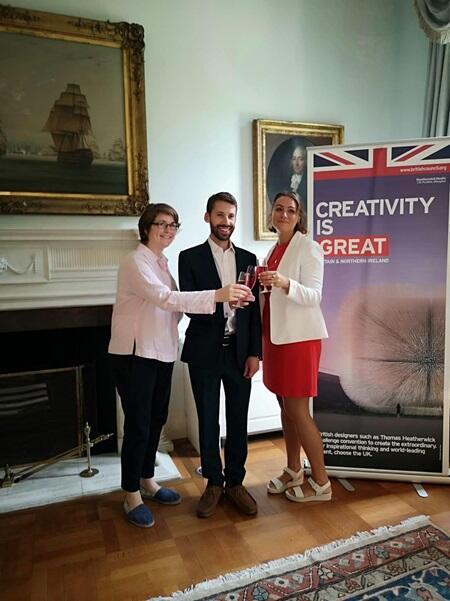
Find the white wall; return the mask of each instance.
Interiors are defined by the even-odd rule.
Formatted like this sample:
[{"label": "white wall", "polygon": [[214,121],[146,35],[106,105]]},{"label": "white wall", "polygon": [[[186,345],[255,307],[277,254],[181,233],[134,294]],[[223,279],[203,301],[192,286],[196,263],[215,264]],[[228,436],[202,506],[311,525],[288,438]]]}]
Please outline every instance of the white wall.
[{"label": "white wall", "polygon": [[[251,121],[256,118],[339,123],[345,125],[345,141],[349,143],[420,137],[427,61],[427,41],[418,24],[411,0],[211,0],[13,0],[16,6],[103,20],[138,22],[144,26],[146,34],[146,85],[150,189],[152,201],[172,203],[180,212],[184,228],[168,253],[174,272],[178,250],[203,241],[208,231],[202,220],[206,199],[213,192],[226,189],[236,195],[240,204],[235,241],[261,255],[266,252],[269,243],[253,241],[252,160]],[[87,228],[107,227],[128,228],[136,226],[136,218],[77,216],[0,216],[0,228],[36,227]],[[171,422],[174,436],[183,435],[182,419],[174,415]],[[180,408],[175,402],[174,413]]]}]

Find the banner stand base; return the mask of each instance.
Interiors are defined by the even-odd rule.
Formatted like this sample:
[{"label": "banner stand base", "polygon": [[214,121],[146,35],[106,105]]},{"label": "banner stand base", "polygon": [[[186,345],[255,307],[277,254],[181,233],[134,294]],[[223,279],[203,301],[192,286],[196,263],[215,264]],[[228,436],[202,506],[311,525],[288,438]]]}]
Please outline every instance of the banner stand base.
[{"label": "banner stand base", "polygon": [[355,490],[354,486],[345,478],[337,478],[338,481],[342,487],[346,490],[350,492],[354,492]]},{"label": "banner stand base", "polygon": [[338,479],[375,479],[381,481],[406,481],[412,484],[437,484],[450,485],[450,472],[446,474],[417,473],[395,472],[394,471],[388,472],[377,471],[362,469],[353,469],[345,467],[340,468],[335,466],[331,467],[325,465],[328,476]]},{"label": "banner stand base", "polygon": [[416,491],[419,497],[426,498],[428,497],[428,494],[422,484],[413,482],[412,484]]}]

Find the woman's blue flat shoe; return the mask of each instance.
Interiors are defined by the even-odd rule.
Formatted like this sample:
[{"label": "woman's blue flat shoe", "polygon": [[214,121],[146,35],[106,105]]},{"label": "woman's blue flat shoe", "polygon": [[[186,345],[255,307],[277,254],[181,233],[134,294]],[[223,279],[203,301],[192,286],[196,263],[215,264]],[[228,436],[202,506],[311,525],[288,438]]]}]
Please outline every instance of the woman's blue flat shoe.
[{"label": "woman's blue flat shoe", "polygon": [[132,524],[139,527],[148,528],[153,526],[155,522],[152,514],[150,510],[143,504],[141,504],[134,508],[135,509],[130,510],[127,502],[125,500],[123,508],[128,521]]},{"label": "woman's blue flat shoe", "polygon": [[169,488],[161,487],[156,493],[152,493],[143,487],[140,487],[141,497],[151,500],[153,500],[165,505],[175,505],[180,503],[182,498],[180,494],[174,490]]}]

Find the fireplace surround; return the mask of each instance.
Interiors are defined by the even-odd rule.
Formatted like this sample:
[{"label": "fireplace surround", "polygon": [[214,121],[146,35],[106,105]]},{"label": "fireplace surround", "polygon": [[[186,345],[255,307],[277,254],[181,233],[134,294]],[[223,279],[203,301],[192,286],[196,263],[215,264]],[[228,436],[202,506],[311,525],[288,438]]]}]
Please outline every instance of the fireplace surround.
[{"label": "fireplace surround", "polygon": [[[2,342],[3,358],[0,367],[0,374],[83,367],[83,420],[90,423],[93,435],[121,432],[120,413],[116,409],[117,399],[109,368],[107,355],[112,307],[115,296],[117,267],[122,257],[136,246],[137,236],[135,230],[92,230],[14,229],[0,232],[0,334]],[[117,436],[101,444],[94,450],[101,453],[117,451]]]}]

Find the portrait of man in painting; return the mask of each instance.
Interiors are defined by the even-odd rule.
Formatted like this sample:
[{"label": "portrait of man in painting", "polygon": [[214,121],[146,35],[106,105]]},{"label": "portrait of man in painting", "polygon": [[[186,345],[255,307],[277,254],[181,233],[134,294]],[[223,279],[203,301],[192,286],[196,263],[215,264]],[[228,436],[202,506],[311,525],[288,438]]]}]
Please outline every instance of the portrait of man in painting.
[{"label": "portrait of man in painting", "polygon": [[0,175],[0,186],[3,190],[59,193],[128,194],[125,143],[124,103],[121,50],[116,48],[0,31],[0,136],[3,141]]},{"label": "portrait of man in painting", "polygon": [[266,120],[253,120],[253,162],[255,237],[258,240],[273,239],[274,235],[269,228],[272,201],[278,192],[296,192],[306,212],[308,207],[307,188],[307,148],[311,146],[325,146],[342,143],[344,127],[340,125]]},{"label": "portrait of man in painting", "polygon": [[[271,139],[269,146],[273,146],[273,152],[268,160],[266,172],[266,183],[267,199],[270,204],[276,194],[281,191],[291,191],[297,193],[306,212],[307,206],[307,171],[306,167],[307,159],[306,147],[314,145],[314,142],[302,136],[293,136],[281,141]],[[268,156],[271,149],[266,150]]]}]

